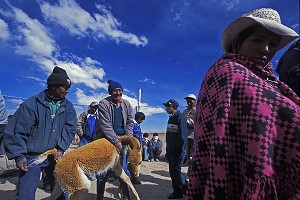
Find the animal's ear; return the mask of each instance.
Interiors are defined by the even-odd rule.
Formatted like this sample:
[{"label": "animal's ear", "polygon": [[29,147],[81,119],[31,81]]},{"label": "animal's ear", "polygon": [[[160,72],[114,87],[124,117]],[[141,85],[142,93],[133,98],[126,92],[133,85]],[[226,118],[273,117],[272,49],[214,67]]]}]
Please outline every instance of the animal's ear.
[{"label": "animal's ear", "polygon": [[139,139],[134,138],[136,137],[130,136],[123,136],[119,137],[119,139],[122,145],[129,145],[132,150],[137,150],[135,149],[140,150],[141,148],[141,146],[138,140]]}]

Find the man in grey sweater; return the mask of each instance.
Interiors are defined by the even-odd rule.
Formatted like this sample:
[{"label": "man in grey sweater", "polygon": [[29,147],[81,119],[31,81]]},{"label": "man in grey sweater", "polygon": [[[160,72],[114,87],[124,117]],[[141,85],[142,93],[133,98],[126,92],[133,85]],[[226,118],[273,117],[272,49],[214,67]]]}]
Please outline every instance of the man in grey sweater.
[{"label": "man in grey sweater", "polygon": [[[130,174],[127,168],[127,146],[122,146],[118,138],[119,136],[126,135],[132,135],[133,124],[133,109],[130,103],[126,100],[122,99],[122,95],[123,89],[120,83],[116,82],[117,81],[108,80],[109,85],[108,88],[109,96],[100,101],[98,106],[99,122],[99,130],[94,135],[95,139],[102,138],[108,139],[111,143],[115,145],[117,149],[120,154],[120,160],[122,167],[128,176],[130,177]],[[108,178],[108,174],[101,174],[97,179],[97,200],[102,200],[104,197],[105,184]],[[130,199],[129,189],[126,183],[120,179],[119,179],[123,197],[124,200]]]}]

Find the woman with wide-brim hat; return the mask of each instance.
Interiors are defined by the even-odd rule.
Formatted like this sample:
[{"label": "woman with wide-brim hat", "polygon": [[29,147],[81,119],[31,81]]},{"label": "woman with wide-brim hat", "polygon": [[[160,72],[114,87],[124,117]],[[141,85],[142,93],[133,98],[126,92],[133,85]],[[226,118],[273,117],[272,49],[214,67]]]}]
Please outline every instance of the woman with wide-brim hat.
[{"label": "woman with wide-brim hat", "polygon": [[276,52],[298,37],[297,33],[281,23],[279,14],[275,10],[268,8],[261,8],[244,15],[230,24],[224,31],[222,41],[226,54],[216,61],[208,71],[203,81],[198,97],[196,112],[195,129],[194,154],[189,183],[185,199],[226,199],[230,200],[241,199],[300,199],[300,100],[294,92],[285,84],[277,79],[273,74],[271,60]]}]

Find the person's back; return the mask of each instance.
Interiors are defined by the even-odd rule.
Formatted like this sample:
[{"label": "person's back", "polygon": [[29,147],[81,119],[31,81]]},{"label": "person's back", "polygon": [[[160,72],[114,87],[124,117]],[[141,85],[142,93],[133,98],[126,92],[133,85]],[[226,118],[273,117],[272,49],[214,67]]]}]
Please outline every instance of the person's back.
[{"label": "person's back", "polygon": [[[140,125],[145,119],[145,114],[142,112],[138,112],[135,114],[134,125],[132,132],[133,136],[139,140],[141,146],[142,146],[143,138],[142,131]],[[132,168],[129,163],[128,168],[129,169],[131,176],[131,182],[134,184],[141,184],[141,182],[138,178],[139,176],[139,172],[135,173],[134,173]]]},{"label": "person's back", "polygon": [[276,70],[279,76],[279,80],[280,80],[285,83],[300,97],[300,39],[299,39],[294,43],[293,43],[287,51],[283,54],[278,63]]}]

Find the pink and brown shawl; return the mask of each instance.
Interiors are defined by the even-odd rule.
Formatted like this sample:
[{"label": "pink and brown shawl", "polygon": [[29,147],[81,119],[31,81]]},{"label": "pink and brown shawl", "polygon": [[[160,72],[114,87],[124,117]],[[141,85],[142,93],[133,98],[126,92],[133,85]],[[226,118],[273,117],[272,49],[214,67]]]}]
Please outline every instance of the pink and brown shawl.
[{"label": "pink and brown shawl", "polygon": [[246,58],[240,55],[231,53],[225,55],[210,68],[202,84],[197,103],[195,127],[194,155],[188,188],[185,199],[202,200],[217,199],[238,200],[236,199],[259,200],[264,199],[273,200],[300,199],[300,100],[288,86],[276,79],[272,71],[272,64],[267,65],[264,69],[256,66]]}]

